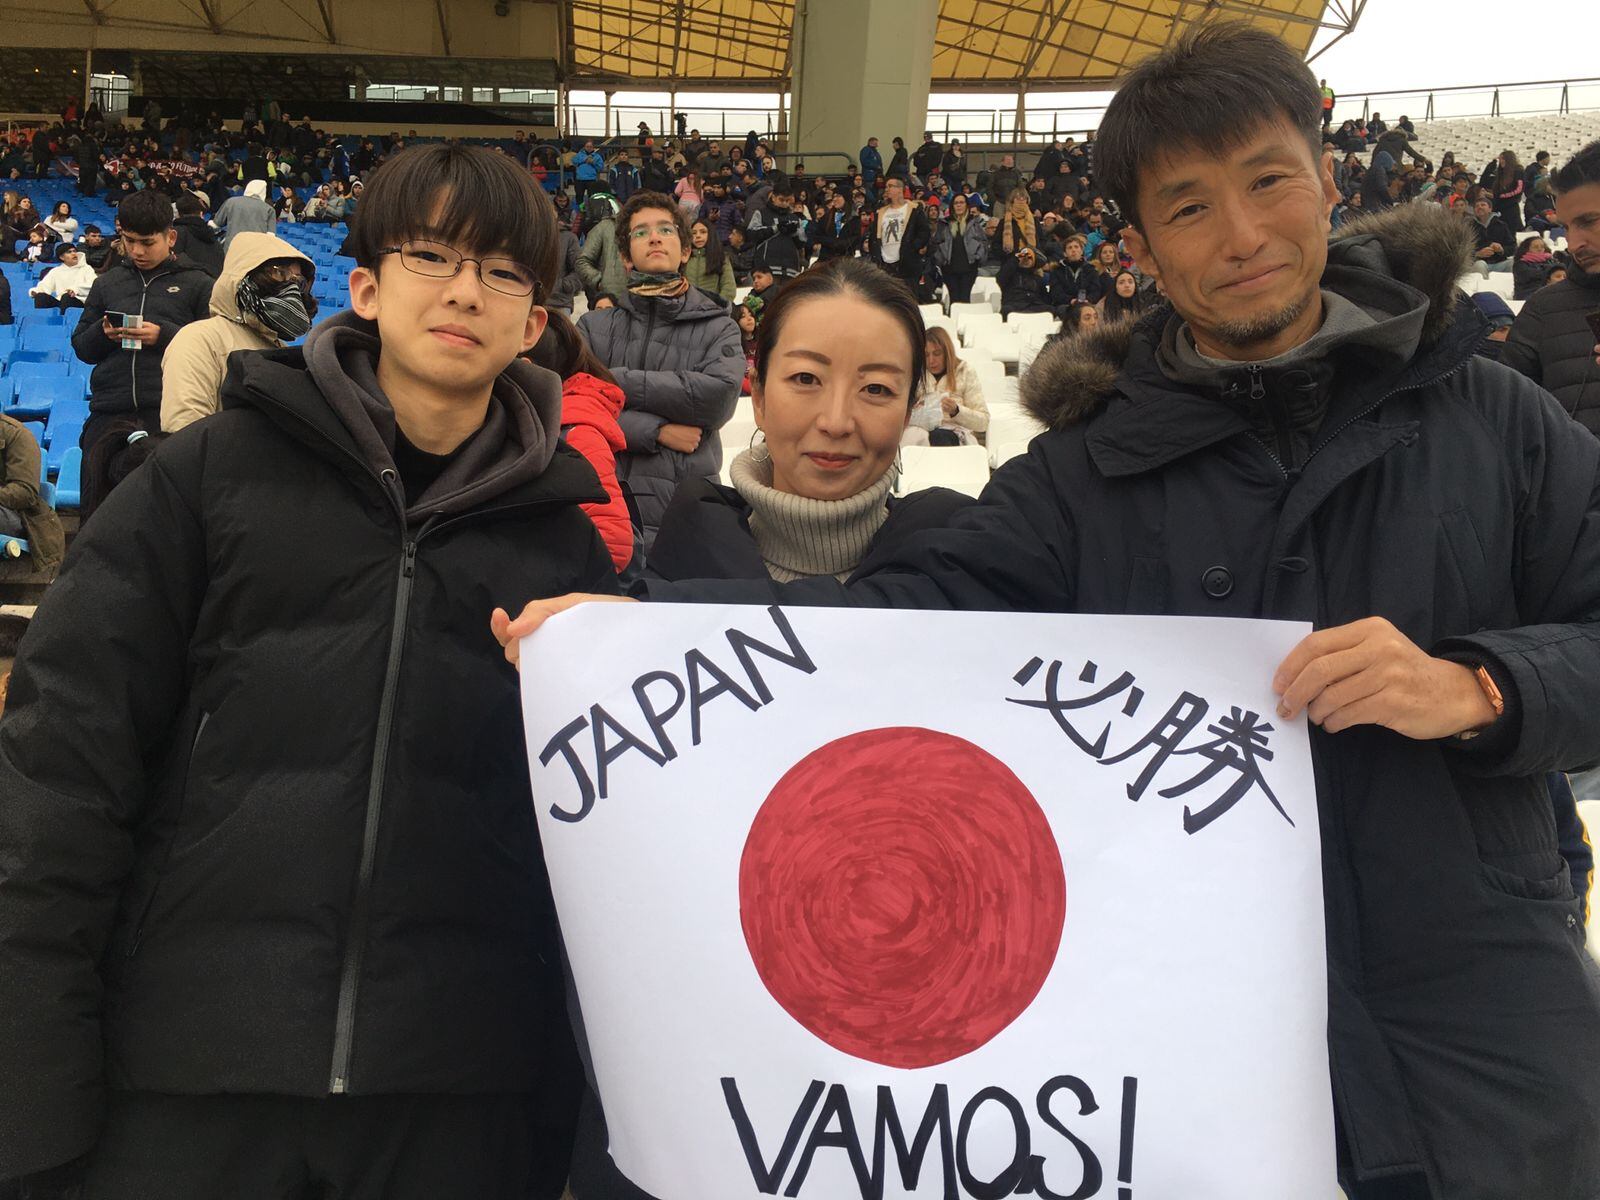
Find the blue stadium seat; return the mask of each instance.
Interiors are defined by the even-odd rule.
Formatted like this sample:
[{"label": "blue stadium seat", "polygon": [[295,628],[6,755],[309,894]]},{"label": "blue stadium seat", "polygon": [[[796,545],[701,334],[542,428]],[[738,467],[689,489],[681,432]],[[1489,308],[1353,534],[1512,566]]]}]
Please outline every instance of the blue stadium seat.
[{"label": "blue stadium seat", "polygon": [[63,354],[57,350],[35,350],[18,349],[11,351],[9,357],[10,369],[8,373],[14,374],[18,365],[37,365],[60,364],[65,367]]},{"label": "blue stadium seat", "polygon": [[21,422],[23,428],[27,430],[34,438],[36,443],[41,447],[46,446],[47,442],[46,425],[42,422]]},{"label": "blue stadium seat", "polygon": [[69,375],[37,377],[25,375],[19,378],[13,376],[11,397],[6,411],[9,415],[48,416],[58,402],[82,402],[86,394],[84,380]]},{"label": "blue stadium seat", "polygon": [[62,326],[46,326],[30,325],[21,332],[17,345],[21,351],[55,351],[64,355],[70,352],[70,332]]},{"label": "blue stadium seat", "polygon": [[75,444],[65,455],[61,463],[59,475],[55,487],[55,507],[77,509],[81,502],[81,481],[82,451]]},{"label": "blue stadium seat", "polygon": [[53,414],[48,428],[51,433],[51,443],[45,458],[45,468],[48,475],[58,476],[62,469],[67,455],[80,447],[84,419],[63,420],[59,414]]}]

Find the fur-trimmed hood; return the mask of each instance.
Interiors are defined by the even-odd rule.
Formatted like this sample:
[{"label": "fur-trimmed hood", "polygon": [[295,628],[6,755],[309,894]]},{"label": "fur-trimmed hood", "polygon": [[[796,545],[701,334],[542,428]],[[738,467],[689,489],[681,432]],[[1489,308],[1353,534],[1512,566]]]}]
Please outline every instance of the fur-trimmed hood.
[{"label": "fur-trimmed hood", "polygon": [[[1462,216],[1435,205],[1413,203],[1354,221],[1336,232],[1330,242],[1324,286],[1342,295],[1355,286],[1386,284],[1400,304],[1427,306],[1419,351],[1424,353],[1437,344],[1467,304],[1457,287],[1457,278],[1470,268],[1475,241]],[[1051,429],[1066,428],[1090,417],[1119,389],[1130,352],[1138,338],[1156,342],[1174,310],[1165,302],[1136,321],[1107,323],[1088,333],[1054,341],[1043,350],[1020,382],[1021,399],[1028,412]]]}]

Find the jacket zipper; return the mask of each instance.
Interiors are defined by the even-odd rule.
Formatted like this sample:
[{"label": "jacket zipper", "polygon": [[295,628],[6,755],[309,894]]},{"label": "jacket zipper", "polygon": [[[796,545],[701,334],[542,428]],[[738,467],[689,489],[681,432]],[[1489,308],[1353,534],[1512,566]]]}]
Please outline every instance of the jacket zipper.
[{"label": "jacket zipper", "polygon": [[[378,836],[380,829],[389,748],[392,738],[399,675],[413,588],[418,543],[429,534],[468,520],[511,509],[528,507],[532,504],[510,504],[444,519],[435,513],[411,536],[406,527],[404,497],[399,491],[398,474],[389,468],[377,474],[354,452],[336,442],[332,443],[382,486],[396,512],[403,535],[391,634],[371,765],[356,895],[353,901],[342,960],[334,1042],[328,1087],[330,1094],[345,1094],[349,1091],[355,1015],[368,930]],[[290,407],[278,406],[306,424],[310,424]]]},{"label": "jacket zipper", "polygon": [[[142,272],[137,272],[141,280],[141,301],[138,315],[142,325],[148,297],[148,288],[152,282],[166,272],[158,272],[147,280]],[[137,389],[137,358],[130,366],[131,393],[135,412],[139,411],[139,405]]]},{"label": "jacket zipper", "polygon": [[331,1094],[347,1093],[353,1047],[354,1019],[370,916],[371,895],[385,788],[388,755],[393,733],[394,713],[414,583],[418,541],[430,530],[435,518],[431,518],[412,536],[406,529],[403,498],[395,499],[399,476],[387,468],[381,474],[399,513],[403,539],[387,660],[369,776],[361,857],[342,961],[329,1090]]},{"label": "jacket zipper", "polygon": [[[1297,470],[1296,474],[1302,474],[1313,458],[1356,422],[1365,418],[1390,399],[1401,394],[1444,382],[1460,372],[1471,360],[1473,356],[1469,355],[1448,370],[1438,375],[1385,393],[1368,406],[1348,418],[1330,434],[1309,451],[1306,460]],[[1294,477],[1274,451],[1257,437],[1257,441],[1287,479]],[[1252,388],[1252,398],[1256,394]],[[1247,368],[1254,371],[1259,368]]]}]

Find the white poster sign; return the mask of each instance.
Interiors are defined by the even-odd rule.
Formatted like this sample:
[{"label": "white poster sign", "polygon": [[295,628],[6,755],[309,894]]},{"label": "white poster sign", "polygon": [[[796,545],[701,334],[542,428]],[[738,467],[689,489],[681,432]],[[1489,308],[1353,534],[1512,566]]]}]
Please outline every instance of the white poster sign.
[{"label": "white poster sign", "polygon": [[538,819],[617,1165],[659,1200],[1070,1197],[1074,1200],[1304,1200],[1335,1195],[1318,823],[1306,727],[1276,719],[1271,674],[1308,628],[1261,621],[669,605],[585,605],[555,619],[522,646],[523,694]]}]

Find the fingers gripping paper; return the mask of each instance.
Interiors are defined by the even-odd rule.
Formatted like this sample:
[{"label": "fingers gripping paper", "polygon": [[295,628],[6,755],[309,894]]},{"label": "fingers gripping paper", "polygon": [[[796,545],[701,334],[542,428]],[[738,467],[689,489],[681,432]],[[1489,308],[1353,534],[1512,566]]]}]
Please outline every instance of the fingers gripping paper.
[{"label": "fingers gripping paper", "polygon": [[661,1200],[1070,1197],[1297,1200],[1335,1195],[1318,826],[1306,728],[1276,720],[1270,676],[1307,628],[1266,621],[593,604],[558,617],[522,646],[524,708],[540,827],[617,1166]]}]

